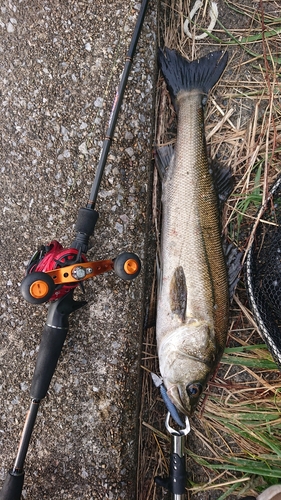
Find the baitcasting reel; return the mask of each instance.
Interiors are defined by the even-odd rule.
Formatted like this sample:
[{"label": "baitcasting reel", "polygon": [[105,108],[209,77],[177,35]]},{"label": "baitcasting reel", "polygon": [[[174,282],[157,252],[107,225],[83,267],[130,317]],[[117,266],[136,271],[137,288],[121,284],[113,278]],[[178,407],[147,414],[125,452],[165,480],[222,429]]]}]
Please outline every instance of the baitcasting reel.
[{"label": "baitcasting reel", "polygon": [[82,251],[75,248],[64,249],[60,243],[53,239],[49,246],[43,246],[36,251],[30,260],[27,268],[26,275],[21,284],[21,292],[25,300],[33,304],[40,304],[49,301],[54,301],[61,298],[73,289],[79,285],[83,288],[83,281],[103,273],[110,271],[114,271],[122,280],[133,280],[139,275],[141,267],[140,260],[136,254],[127,252],[121,253],[114,259],[104,260],[92,262],[88,262]]}]

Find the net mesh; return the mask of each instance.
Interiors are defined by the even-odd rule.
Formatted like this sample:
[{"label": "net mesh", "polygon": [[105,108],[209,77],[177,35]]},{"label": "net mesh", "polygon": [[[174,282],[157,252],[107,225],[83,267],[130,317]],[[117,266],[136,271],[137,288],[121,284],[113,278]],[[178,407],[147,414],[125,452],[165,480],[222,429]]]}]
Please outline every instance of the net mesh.
[{"label": "net mesh", "polygon": [[281,175],[275,183],[271,191],[268,199],[266,203],[262,208],[259,214],[260,219],[255,232],[254,240],[249,251],[246,264],[246,280],[250,304],[261,335],[268,347],[274,359],[281,369]]}]

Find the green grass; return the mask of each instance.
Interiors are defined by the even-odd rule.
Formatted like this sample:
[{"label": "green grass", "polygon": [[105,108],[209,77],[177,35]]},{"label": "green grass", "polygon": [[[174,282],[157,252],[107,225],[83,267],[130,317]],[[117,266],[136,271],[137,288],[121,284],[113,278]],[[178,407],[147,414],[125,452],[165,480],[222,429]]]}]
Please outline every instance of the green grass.
[{"label": "green grass", "polygon": [[[218,477],[219,488],[224,491],[220,498],[222,500],[232,493],[239,494],[247,490],[247,484],[252,486],[258,492],[271,485],[280,483],[281,473],[281,376],[264,343],[259,345],[248,345],[226,348],[222,361],[222,366],[229,367],[221,385],[223,393],[216,394],[211,384],[201,421],[209,440],[210,449],[213,449],[213,456],[204,457],[195,455],[187,449],[187,454],[202,467],[208,470],[212,470]],[[232,382],[231,369],[239,367],[240,378],[244,370],[247,375],[246,382]],[[209,483],[197,485],[193,483],[191,487],[192,491],[203,491],[209,488]],[[218,487],[216,479],[211,487]],[[235,482],[235,478],[241,478],[241,482]],[[221,439],[221,443],[217,444],[218,435]],[[225,447],[222,443],[228,443]]]},{"label": "green grass", "polygon": [[[267,41],[275,38],[279,36],[281,32],[281,18],[279,17],[272,18],[271,16],[267,16],[262,12],[258,19],[255,11],[251,13],[252,20],[255,17],[256,24],[260,24],[264,26],[264,30],[261,30],[259,25],[256,29],[257,32],[248,36],[236,36],[228,29],[222,23],[218,17],[217,24],[226,35],[228,38],[224,39],[215,35],[214,33],[210,33],[205,29],[201,27],[201,32],[206,32],[212,41],[221,44],[219,45],[234,46],[239,47],[249,55],[256,60],[264,59],[264,55],[262,47],[259,51],[255,51],[249,48],[249,45],[261,43],[263,44]],[[281,58],[270,54],[265,56],[267,60],[275,64],[281,64]],[[230,4],[226,2],[227,5],[238,14],[245,17],[245,11],[230,6]],[[191,21],[191,24],[196,25],[196,22]],[[275,27],[270,27],[273,23]]]}]

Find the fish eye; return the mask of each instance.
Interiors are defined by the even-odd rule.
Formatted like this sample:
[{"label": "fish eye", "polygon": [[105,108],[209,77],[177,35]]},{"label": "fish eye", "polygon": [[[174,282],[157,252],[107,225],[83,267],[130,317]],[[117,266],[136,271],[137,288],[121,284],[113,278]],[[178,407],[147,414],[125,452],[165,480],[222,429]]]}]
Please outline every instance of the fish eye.
[{"label": "fish eye", "polygon": [[192,398],[196,398],[200,396],[202,392],[203,389],[201,384],[199,383],[192,383],[187,386],[186,389],[188,396]]}]

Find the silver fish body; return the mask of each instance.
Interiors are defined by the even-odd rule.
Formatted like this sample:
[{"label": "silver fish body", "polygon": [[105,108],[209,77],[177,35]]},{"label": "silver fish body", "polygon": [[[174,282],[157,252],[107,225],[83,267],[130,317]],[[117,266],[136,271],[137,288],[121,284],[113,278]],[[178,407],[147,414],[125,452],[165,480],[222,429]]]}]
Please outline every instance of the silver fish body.
[{"label": "silver fish body", "polygon": [[[215,368],[222,354],[227,337],[229,302],[228,279],[222,244],[217,196],[207,157],[204,132],[203,102],[206,96],[206,89],[195,81],[195,85],[186,85],[177,92],[172,88],[174,101],[178,116],[178,124],[177,139],[174,156],[166,172],[162,188],[161,268],[158,291],[156,334],[160,371],[169,396],[178,409],[189,416],[193,411],[208,380]],[[169,79],[163,70],[163,64],[160,64],[168,85]],[[179,56],[184,64],[195,64],[189,63]]]}]

